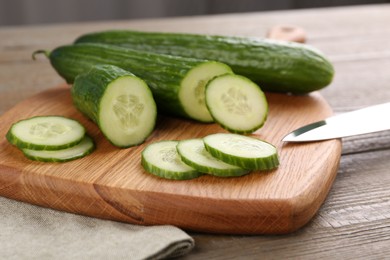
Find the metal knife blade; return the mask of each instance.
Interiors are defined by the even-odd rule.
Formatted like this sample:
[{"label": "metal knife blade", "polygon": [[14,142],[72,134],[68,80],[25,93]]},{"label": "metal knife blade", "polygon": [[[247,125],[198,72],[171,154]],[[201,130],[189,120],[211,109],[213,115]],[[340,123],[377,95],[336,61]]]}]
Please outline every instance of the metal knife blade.
[{"label": "metal knife blade", "polygon": [[304,126],[295,130],[283,138],[282,140],[286,142],[306,142],[324,140],[339,138],[356,135],[371,133],[390,129],[390,102],[372,106],[346,113],[330,117],[327,119]]}]

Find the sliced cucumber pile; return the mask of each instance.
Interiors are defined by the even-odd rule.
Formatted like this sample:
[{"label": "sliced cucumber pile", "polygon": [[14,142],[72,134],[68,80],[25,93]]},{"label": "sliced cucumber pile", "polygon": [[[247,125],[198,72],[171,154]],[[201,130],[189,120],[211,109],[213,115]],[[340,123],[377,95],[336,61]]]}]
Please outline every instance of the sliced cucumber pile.
[{"label": "sliced cucumber pile", "polygon": [[253,132],[263,126],[267,118],[268,110],[268,104],[265,96],[260,87],[248,79],[242,76],[231,74],[224,74],[226,75],[217,76],[207,84],[205,95],[206,104],[214,120],[224,128],[233,133],[248,134]]},{"label": "sliced cucumber pile", "polygon": [[179,154],[183,162],[192,167],[200,172],[222,177],[239,176],[249,173],[249,170],[244,169],[224,162],[215,158],[206,150],[202,139],[190,139],[180,141],[176,147]]},{"label": "sliced cucumber pile", "polygon": [[51,162],[63,162],[72,160],[83,157],[92,152],[95,147],[94,143],[90,137],[86,135],[85,129],[78,121],[61,116],[38,116],[18,121],[11,126],[6,135],[7,140],[21,150],[27,158],[38,161]]},{"label": "sliced cucumber pile", "polygon": [[221,133],[209,135],[201,139],[192,139],[177,141],[162,141],[150,144],[146,147],[142,153],[142,165],[146,171],[163,178],[172,179],[192,179],[197,177],[204,173],[221,177],[238,177],[249,173],[253,170],[270,170],[278,167],[279,161],[276,148],[272,145],[264,141],[251,137],[234,134]]},{"label": "sliced cucumber pile", "polygon": [[141,159],[141,163],[145,170],[157,176],[168,179],[183,180],[188,179],[192,179],[200,176],[201,174],[191,167],[187,165],[181,160],[179,155],[177,152],[176,147],[178,143],[177,141],[160,141],[149,145],[143,150]]}]

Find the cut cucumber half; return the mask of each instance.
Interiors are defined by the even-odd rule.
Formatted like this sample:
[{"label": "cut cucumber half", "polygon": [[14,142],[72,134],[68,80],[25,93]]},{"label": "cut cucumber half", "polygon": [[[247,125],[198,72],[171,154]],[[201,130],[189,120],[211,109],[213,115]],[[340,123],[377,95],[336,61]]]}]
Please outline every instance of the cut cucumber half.
[{"label": "cut cucumber half", "polygon": [[76,77],[72,90],[72,96],[75,106],[83,113],[95,122],[108,140],[114,145],[118,147],[124,148],[140,144],[150,135],[154,128],[157,115],[156,105],[151,92],[149,88],[144,81],[129,72],[112,65],[97,65],[88,72],[80,75]]},{"label": "cut cucumber half", "polygon": [[105,44],[81,43],[61,46],[49,52],[40,50],[34,53],[45,53],[50,59],[51,64],[60,75],[65,78],[68,83],[73,83],[77,76],[90,70],[90,67],[101,64],[108,64],[117,66],[134,74],[145,81],[149,86],[160,113],[162,113],[173,116],[183,117],[203,122],[212,122],[213,120],[208,111],[204,101],[204,94],[202,90],[207,81],[215,76],[233,72],[231,68],[225,64],[210,60],[187,58],[179,56],[167,55],[135,50],[130,48],[119,47]]},{"label": "cut cucumber half", "polygon": [[205,98],[207,106],[214,120],[224,128],[233,133],[248,134],[253,132],[262,127],[267,118],[268,110],[268,104],[265,96],[258,85],[243,76],[228,74],[216,77],[209,82],[206,87]]},{"label": "cut cucumber half", "polygon": [[6,135],[7,141],[21,149],[25,148],[35,150],[57,150],[71,147],[81,142],[85,134],[85,129],[78,121],[61,116],[36,116],[16,122],[10,128]]},{"label": "cut cucumber half", "polygon": [[228,177],[241,176],[246,174],[250,172],[250,171],[224,162],[213,157],[205,148],[204,143],[202,139],[191,139],[187,140],[183,140],[179,142],[176,148],[183,162],[200,172],[209,174],[221,177]]},{"label": "cut cucumber half", "polygon": [[210,80],[216,76],[226,74],[231,74],[233,73],[230,67],[222,63],[211,61],[205,62],[191,69],[186,75],[181,84],[181,87],[179,91],[179,100],[182,105],[185,112],[192,118],[202,122],[213,122],[214,120],[209,111],[206,105],[205,96],[205,89],[207,84]]},{"label": "cut cucumber half", "polygon": [[221,133],[206,136],[203,139],[206,150],[213,156],[224,162],[241,167],[242,168],[252,170],[269,170],[275,168],[279,165],[279,161],[276,148],[272,145],[264,141],[255,138],[236,134]]},{"label": "cut cucumber half", "polygon": [[46,162],[64,162],[73,160],[84,157],[89,154],[94,150],[95,146],[93,140],[89,136],[85,135],[81,142],[76,145],[69,148],[59,150],[49,151],[42,150],[22,149],[22,151],[26,157],[32,160]]},{"label": "cut cucumber half", "polygon": [[160,141],[149,145],[143,150],[141,159],[141,163],[145,170],[150,173],[162,178],[179,180],[192,179],[200,176],[201,174],[193,168],[184,163],[177,152],[176,147],[179,141]]}]

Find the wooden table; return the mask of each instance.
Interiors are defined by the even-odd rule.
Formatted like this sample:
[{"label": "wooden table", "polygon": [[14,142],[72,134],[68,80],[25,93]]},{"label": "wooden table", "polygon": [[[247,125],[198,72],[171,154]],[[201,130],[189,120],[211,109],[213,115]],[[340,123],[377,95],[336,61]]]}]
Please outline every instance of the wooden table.
[{"label": "wooden table", "polygon": [[[390,5],[363,6],[240,14],[219,15],[215,16],[106,22],[82,23],[0,28],[0,115],[20,101],[36,93],[63,83],[62,79],[58,76],[45,59],[31,60],[31,53],[38,49],[51,49],[59,45],[69,43],[82,33],[103,29],[124,28],[158,31],[171,31],[250,36],[265,36],[269,28],[276,24],[289,24],[301,26],[307,30],[308,43],[322,50],[335,65],[336,75],[333,83],[320,93],[325,97],[336,113],[343,112],[374,104],[390,101]],[[195,238],[196,248],[184,259],[253,259],[266,258],[283,259],[287,258],[306,259],[320,258],[386,258],[390,253],[390,159],[390,131],[343,139],[343,153],[337,178],[327,199],[311,222],[293,234],[272,236],[238,236],[189,233]]]}]

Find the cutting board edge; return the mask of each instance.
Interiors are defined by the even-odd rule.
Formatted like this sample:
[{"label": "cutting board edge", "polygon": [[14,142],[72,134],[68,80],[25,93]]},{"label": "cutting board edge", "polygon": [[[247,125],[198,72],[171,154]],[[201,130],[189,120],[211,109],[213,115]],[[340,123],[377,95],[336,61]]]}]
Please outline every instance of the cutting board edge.
[{"label": "cutting board edge", "polygon": [[[308,203],[307,194],[312,192],[311,188],[293,197],[282,199],[263,199],[259,200],[247,199],[220,199],[205,197],[197,197],[196,202],[192,196],[148,191],[135,191],[131,189],[114,188],[99,184],[77,183],[54,176],[43,176],[44,182],[29,177],[35,173],[25,173],[9,166],[0,165],[1,176],[0,181],[0,195],[8,198],[62,211],[88,216],[140,225],[158,225],[167,224],[174,225],[190,231],[226,234],[285,234],[293,232],[305,225],[311,220],[325,199],[336,176],[338,164],[333,167],[328,180],[328,189],[315,196],[311,196],[312,200]],[[180,217],[187,216],[195,221],[185,223],[181,220],[174,217],[178,212],[179,207]],[[245,225],[241,225],[233,220],[224,218],[226,213],[232,216],[236,215]],[[123,205],[123,197],[128,201],[127,205]],[[156,211],[160,211],[158,220],[155,216]],[[33,192],[30,188],[36,183]],[[179,195],[181,201],[175,202]],[[248,222],[254,223],[248,228]],[[69,194],[73,195],[69,201]],[[154,205],[161,205],[157,209]],[[228,208],[233,212],[226,212]],[[65,201],[60,200],[65,197]]]},{"label": "cutting board edge", "polygon": [[[300,194],[296,196],[292,202],[292,204],[294,205],[292,226],[296,228],[289,231],[291,232],[295,231],[309,223],[312,218],[316,215],[319,209],[325,201],[330,191],[337,176],[338,171],[341,160],[342,146],[342,139],[331,140],[337,144],[334,148],[335,164],[329,168],[329,174],[327,179],[323,179],[324,183],[322,185],[327,188],[319,191],[318,195],[313,202],[308,204],[306,200],[301,198],[310,196],[310,189],[305,190]],[[315,207],[311,207],[311,205],[315,205]]]}]

